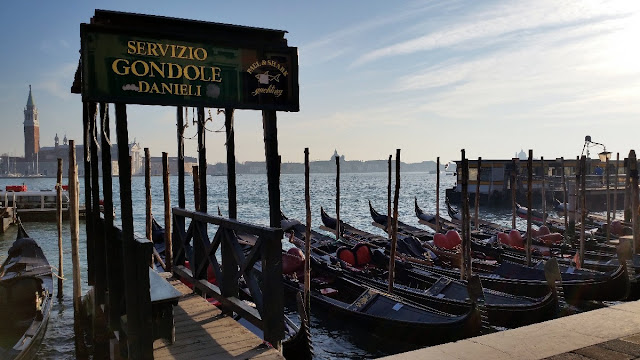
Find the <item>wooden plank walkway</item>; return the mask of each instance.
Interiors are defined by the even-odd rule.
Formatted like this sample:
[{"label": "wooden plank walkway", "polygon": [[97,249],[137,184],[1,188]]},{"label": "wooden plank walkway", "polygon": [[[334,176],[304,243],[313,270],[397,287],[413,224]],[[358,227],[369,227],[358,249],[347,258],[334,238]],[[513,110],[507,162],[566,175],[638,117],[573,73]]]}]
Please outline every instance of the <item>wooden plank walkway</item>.
[{"label": "wooden plank walkway", "polygon": [[177,306],[174,307],[174,316],[176,335],[176,340],[174,344],[170,344],[165,340],[161,339],[154,342],[154,359],[186,359],[190,360],[203,359],[259,359],[263,360],[284,358],[279,352],[264,345],[261,339],[228,316],[224,315],[220,310],[198,295],[178,280],[172,278],[167,280],[183,294]]}]

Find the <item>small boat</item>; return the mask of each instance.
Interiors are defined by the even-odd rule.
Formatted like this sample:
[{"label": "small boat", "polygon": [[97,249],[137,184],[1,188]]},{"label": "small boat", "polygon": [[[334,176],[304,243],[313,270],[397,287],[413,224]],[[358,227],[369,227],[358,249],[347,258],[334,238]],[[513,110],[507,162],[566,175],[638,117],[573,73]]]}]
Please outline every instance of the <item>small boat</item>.
[{"label": "small boat", "polygon": [[53,283],[52,270],[43,252],[34,239],[29,237],[20,223],[17,238],[9,250],[7,258],[0,268],[0,318],[2,322],[0,329],[0,359],[4,360],[15,359],[29,359],[34,357],[44,336],[51,311]]}]

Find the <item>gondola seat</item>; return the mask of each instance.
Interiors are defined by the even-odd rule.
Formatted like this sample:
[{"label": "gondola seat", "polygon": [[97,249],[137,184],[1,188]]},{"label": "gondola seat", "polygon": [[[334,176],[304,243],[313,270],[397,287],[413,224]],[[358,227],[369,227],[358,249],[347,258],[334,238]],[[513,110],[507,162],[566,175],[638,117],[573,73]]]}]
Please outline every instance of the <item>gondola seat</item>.
[{"label": "gondola seat", "polygon": [[372,259],[372,253],[370,248],[367,244],[361,243],[356,245],[352,248],[344,247],[340,247],[336,252],[337,257],[344,262],[355,268],[363,268],[370,264]]},{"label": "gondola seat", "polygon": [[336,252],[336,254],[339,259],[352,266],[356,266],[356,255],[350,248],[346,247],[340,247]]}]

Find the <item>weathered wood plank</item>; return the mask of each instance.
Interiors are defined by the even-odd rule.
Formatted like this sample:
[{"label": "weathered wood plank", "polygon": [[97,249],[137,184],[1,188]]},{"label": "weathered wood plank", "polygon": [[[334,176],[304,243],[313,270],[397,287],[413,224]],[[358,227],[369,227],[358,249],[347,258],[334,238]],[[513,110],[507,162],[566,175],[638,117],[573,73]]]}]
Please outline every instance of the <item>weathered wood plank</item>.
[{"label": "weathered wood plank", "polygon": [[154,359],[187,359],[191,360],[211,358],[222,359],[284,359],[279,352],[264,345],[262,340],[231,318],[225,315],[217,308],[201,297],[195,294],[185,285],[178,280],[172,278],[168,281],[179,291],[183,294],[178,305],[174,309],[174,318],[176,329],[176,340],[173,345],[162,339],[156,340],[154,344]]}]

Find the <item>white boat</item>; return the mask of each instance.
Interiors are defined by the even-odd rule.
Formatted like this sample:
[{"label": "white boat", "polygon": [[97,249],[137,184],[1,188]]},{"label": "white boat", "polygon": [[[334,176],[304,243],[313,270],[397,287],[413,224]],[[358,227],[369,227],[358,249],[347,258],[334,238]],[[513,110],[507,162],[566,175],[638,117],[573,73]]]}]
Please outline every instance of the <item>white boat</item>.
[{"label": "white boat", "polygon": [[[56,202],[57,194],[55,190],[29,191],[7,191],[0,190],[0,207],[14,208],[16,214],[23,222],[36,221],[56,221]],[[69,202],[68,191],[62,191],[62,207],[63,219],[68,218]]]}]

